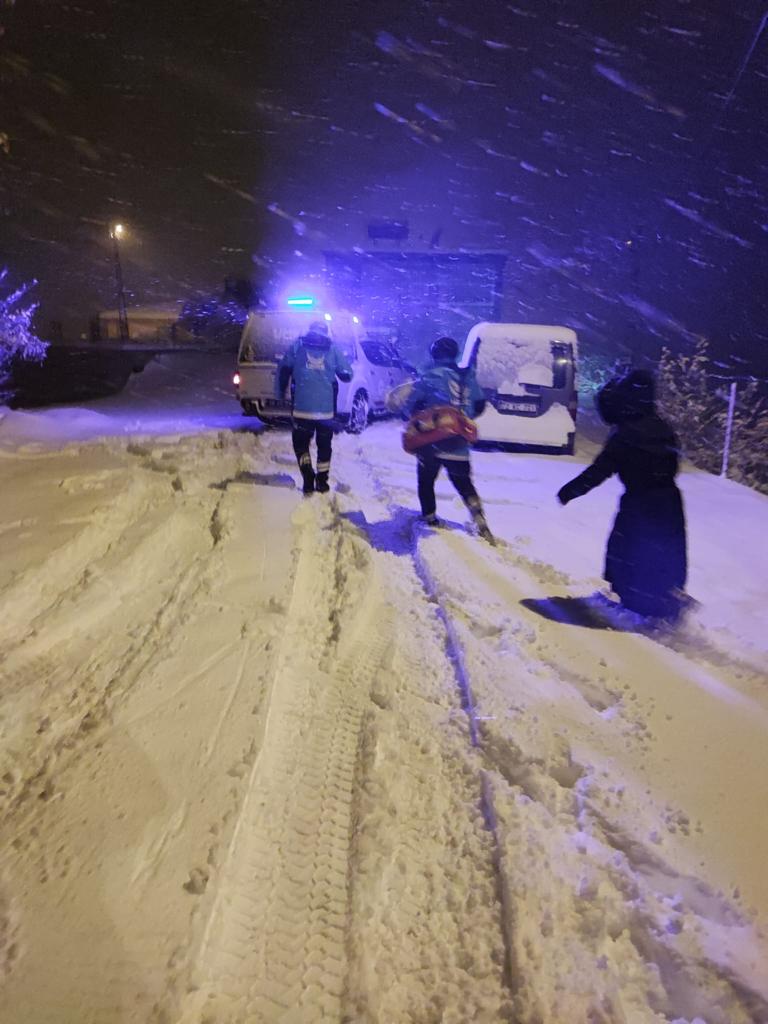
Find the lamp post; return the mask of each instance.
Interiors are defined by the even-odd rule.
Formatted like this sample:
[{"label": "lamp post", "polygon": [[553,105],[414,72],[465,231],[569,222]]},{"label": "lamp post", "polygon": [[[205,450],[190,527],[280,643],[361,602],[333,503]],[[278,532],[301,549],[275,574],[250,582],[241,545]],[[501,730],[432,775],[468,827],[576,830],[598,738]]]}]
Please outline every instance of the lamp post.
[{"label": "lamp post", "polygon": [[113,242],[113,253],[117,292],[117,301],[119,336],[121,342],[127,342],[129,338],[129,329],[120,255],[119,242],[124,233],[124,225],[117,223],[110,228],[110,236]]}]

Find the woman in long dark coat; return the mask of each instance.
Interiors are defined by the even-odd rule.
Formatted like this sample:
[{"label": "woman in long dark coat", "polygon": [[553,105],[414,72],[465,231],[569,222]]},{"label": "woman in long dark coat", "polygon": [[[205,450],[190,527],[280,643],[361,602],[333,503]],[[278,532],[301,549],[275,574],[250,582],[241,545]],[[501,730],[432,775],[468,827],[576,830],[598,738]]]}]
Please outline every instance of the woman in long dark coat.
[{"label": "woman in long dark coat", "polygon": [[648,372],[637,370],[609,382],[598,394],[597,407],[603,420],[614,427],[603,449],[591,465],[557,492],[561,504],[587,493],[617,472],[625,488],[607,545],[604,576],[625,607],[643,615],[673,618],[680,612],[680,595],[687,576],[686,531],[682,499],[675,482],[679,458],[677,440],[670,426],[656,413],[654,380]]}]

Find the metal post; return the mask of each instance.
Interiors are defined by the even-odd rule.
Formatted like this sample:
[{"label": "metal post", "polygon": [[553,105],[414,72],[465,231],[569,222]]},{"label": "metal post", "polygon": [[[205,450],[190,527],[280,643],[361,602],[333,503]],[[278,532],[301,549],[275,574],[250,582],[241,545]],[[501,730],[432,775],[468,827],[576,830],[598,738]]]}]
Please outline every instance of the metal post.
[{"label": "metal post", "polygon": [[730,386],[729,400],[726,424],[722,464],[720,477],[725,478],[727,474],[730,447],[731,443],[733,420],[734,416],[737,384],[734,380]]},{"label": "metal post", "polygon": [[121,232],[121,225],[116,225],[110,232],[113,242],[113,251],[117,291],[117,302],[119,335],[121,342],[129,342],[129,329],[120,255],[119,244],[119,236]]}]

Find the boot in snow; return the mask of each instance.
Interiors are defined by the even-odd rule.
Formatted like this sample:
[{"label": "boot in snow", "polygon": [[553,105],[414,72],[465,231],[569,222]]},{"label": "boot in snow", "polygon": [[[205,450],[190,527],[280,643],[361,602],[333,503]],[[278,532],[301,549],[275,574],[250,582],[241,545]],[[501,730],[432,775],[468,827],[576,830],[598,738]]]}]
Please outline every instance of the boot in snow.
[{"label": "boot in snow", "polygon": [[303,480],[303,487],[302,489],[304,496],[308,496],[315,492],[315,472],[310,468],[302,467],[301,471]]},{"label": "boot in snow", "polygon": [[330,491],[330,488],[328,478],[328,471],[320,471],[316,473],[315,482],[315,490],[320,493],[326,493]]},{"label": "boot in snow", "polygon": [[472,518],[475,526],[480,537],[493,546],[496,546],[496,541],[488,526],[482,510],[476,510],[472,512]]}]

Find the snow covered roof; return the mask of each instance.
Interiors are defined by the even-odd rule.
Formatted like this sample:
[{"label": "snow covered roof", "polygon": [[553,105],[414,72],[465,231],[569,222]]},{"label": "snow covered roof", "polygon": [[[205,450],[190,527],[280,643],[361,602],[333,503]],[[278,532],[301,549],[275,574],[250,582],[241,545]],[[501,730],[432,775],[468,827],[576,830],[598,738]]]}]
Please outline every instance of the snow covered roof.
[{"label": "snow covered roof", "polygon": [[[150,306],[135,306],[127,308],[127,317],[135,319],[174,320],[180,318],[182,311],[182,306],[178,303],[169,303]],[[117,310],[112,309],[100,311],[98,315],[100,319],[119,319],[119,314]]]}]

